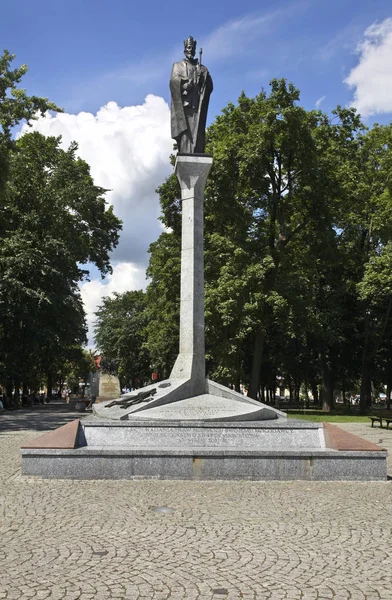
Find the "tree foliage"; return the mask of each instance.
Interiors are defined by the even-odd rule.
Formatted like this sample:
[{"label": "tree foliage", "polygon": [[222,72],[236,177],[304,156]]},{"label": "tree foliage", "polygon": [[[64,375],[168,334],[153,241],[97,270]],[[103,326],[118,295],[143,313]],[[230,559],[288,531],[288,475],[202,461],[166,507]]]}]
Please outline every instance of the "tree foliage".
[{"label": "tree foliage", "polygon": [[48,110],[61,111],[61,109],[47,99],[34,96],[28,96],[25,90],[17,86],[28,70],[26,64],[12,70],[11,64],[16,56],[11,54],[6,49],[0,57],[0,193],[3,189],[7,178],[9,162],[10,151],[14,149],[15,144],[12,134],[13,127],[24,120],[28,121],[35,118],[37,114],[43,114]]},{"label": "tree foliage", "polygon": [[60,147],[60,138],[46,138],[37,132],[26,134],[16,141],[12,136],[12,128],[22,120],[35,118],[37,111],[59,110],[54,104],[42,98],[30,97],[18,85],[26,70],[25,65],[12,71],[10,66],[13,56],[6,51],[0,59],[0,289],[0,381],[5,384],[9,394],[13,387],[18,392],[19,386],[37,388],[45,375],[48,380],[48,393],[52,388],[53,380],[63,372],[64,364],[80,359],[81,347],[86,338],[85,314],[77,284],[88,275],[87,263],[94,264],[103,276],[111,271],[109,255],[117,243],[121,223],[104,200],[105,190],[94,185],[87,164],[77,156],[77,146],[74,142],[66,151]]},{"label": "tree foliage", "polygon": [[[299,91],[289,82],[274,79],[269,89],[251,99],[242,93],[237,104],[229,103],[207,131],[207,151],[214,155],[214,164],[207,182],[205,204],[205,300],[207,369],[210,377],[238,389],[245,384],[251,396],[273,401],[277,384],[287,387],[295,400],[308,391],[328,411],[333,405],[335,393],[360,392],[363,411],[384,382],[388,387],[388,397],[392,392],[392,125],[364,127],[356,110],[338,107],[330,115],[301,107]],[[85,321],[77,283],[88,275],[87,263],[95,264],[103,276],[110,271],[109,254],[118,241],[119,221],[104,201],[104,190],[94,185],[87,164],[78,158],[76,144],[63,151],[58,138],[46,138],[36,133],[12,140],[13,125],[55,106],[46,100],[28,96],[18,87],[26,67],[11,71],[12,56],[5,51],[0,66],[0,376],[18,386],[26,381],[35,381],[45,372],[61,379],[62,366],[79,360],[74,353],[85,338]],[[130,292],[105,299],[97,313],[96,340],[105,358],[115,364],[125,385],[135,387],[147,380],[151,370],[159,370],[161,377],[168,377],[178,351],[181,237],[181,206],[179,185],[174,174],[158,188],[165,230],[150,248],[147,291]]]},{"label": "tree foliage", "polygon": [[96,314],[95,333],[95,340],[98,348],[105,360],[115,365],[123,386],[131,388],[140,387],[148,380],[151,372],[149,355],[145,346],[145,330],[147,322],[146,309],[146,294],[141,290],[120,294],[116,293],[113,298],[105,297]]},{"label": "tree foliage", "polygon": [[62,361],[66,360],[68,349],[84,343],[86,331],[84,309],[81,301],[78,284],[89,272],[82,266],[92,262],[104,274],[110,271],[109,252],[117,243],[120,224],[111,207],[106,207],[103,195],[105,190],[94,185],[87,164],[76,156],[77,145],[72,144],[68,150],[60,149],[60,138],[47,138],[36,132],[24,136],[17,142],[15,152],[11,155],[9,178],[5,196],[4,215],[7,226],[4,230],[0,254],[0,344],[4,377],[17,387],[24,381],[36,380],[41,372],[53,377]]},{"label": "tree foliage", "polygon": [[[316,400],[320,391],[324,409],[331,409],[336,391],[355,390],[362,380],[362,406],[370,402],[370,380],[376,381],[379,357],[383,356],[384,373],[391,319],[390,275],[392,208],[390,191],[391,181],[391,126],[376,126],[368,132],[354,109],[336,108],[330,116],[318,111],[307,111],[299,105],[299,91],[284,80],[272,80],[269,94],[263,91],[253,99],[241,94],[237,105],[229,104],[207,131],[208,151],[214,155],[214,164],[207,183],[205,206],[206,346],[209,375],[239,388],[240,382],[247,384],[251,396],[256,397],[267,387],[275,390],[277,380],[284,382],[298,398],[301,387],[312,391]],[[148,346],[166,373],[177,351],[180,228],[181,208],[179,189],[174,174],[159,188],[164,224],[170,228],[151,246],[149,300]]]}]

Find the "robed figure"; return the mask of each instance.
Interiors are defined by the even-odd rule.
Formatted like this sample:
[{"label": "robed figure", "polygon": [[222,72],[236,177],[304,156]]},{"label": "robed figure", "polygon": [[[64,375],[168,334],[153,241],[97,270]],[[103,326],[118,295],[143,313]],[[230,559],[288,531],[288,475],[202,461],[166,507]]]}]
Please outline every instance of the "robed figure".
[{"label": "robed figure", "polygon": [[192,36],[184,41],[184,59],[173,64],[170,81],[171,99],[171,137],[176,140],[179,153],[184,154],[205,153],[205,130],[209,98],[213,88],[212,80],[207,68],[195,59],[196,43]]}]

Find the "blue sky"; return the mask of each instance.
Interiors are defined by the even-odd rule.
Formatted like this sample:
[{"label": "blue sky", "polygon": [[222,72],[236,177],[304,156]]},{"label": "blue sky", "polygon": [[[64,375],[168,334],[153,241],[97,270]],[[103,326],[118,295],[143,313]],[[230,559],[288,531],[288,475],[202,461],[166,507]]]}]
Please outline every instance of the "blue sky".
[{"label": "blue sky", "polygon": [[17,62],[29,64],[29,75],[24,79],[29,92],[48,96],[70,113],[85,110],[94,112],[110,99],[124,105],[141,103],[148,92],[169,100],[167,80],[172,62],[182,55],[182,40],[191,33],[204,47],[204,60],[212,73],[215,86],[209,114],[210,121],[228,101],[235,101],[242,89],[253,96],[274,77],[287,77],[300,88],[302,101],[307,108],[313,108],[317,99],[326,96],[321,106],[326,110],[351,101],[352,93],[342,81],[359,60],[354,50],[368,26],[392,16],[391,0],[308,0],[271,2],[248,0],[201,0],[187,4],[176,0],[140,2],[125,0],[67,0],[58,4],[47,0],[3,0],[0,36],[3,46],[17,55]]},{"label": "blue sky", "polygon": [[40,119],[33,127],[47,135],[62,135],[65,147],[74,139],[78,142],[80,155],[90,164],[95,183],[111,190],[106,197],[125,224],[119,244],[112,257],[113,275],[102,282],[93,268],[90,281],[80,287],[91,325],[95,309],[104,295],[144,287],[148,245],[163,231],[159,222],[159,203],[154,189],[173,171],[167,160],[174,144],[170,138],[169,79],[172,62],[182,59],[183,39],[192,34],[203,48],[203,62],[210,70],[214,83],[209,112],[209,123],[229,101],[235,102],[242,90],[252,97],[274,77],[285,77],[300,89],[302,105],[309,110],[318,107],[329,113],[337,104],[357,106],[369,126],[375,122],[388,123],[392,116],[392,0],[304,0],[267,2],[263,0],[198,0],[191,4],[176,0],[139,2],[128,0],[68,0],[58,3],[47,0],[1,0],[0,38],[2,46],[16,55],[15,66],[26,63],[30,69],[22,82],[28,93],[48,97],[64,109],[64,114]]}]

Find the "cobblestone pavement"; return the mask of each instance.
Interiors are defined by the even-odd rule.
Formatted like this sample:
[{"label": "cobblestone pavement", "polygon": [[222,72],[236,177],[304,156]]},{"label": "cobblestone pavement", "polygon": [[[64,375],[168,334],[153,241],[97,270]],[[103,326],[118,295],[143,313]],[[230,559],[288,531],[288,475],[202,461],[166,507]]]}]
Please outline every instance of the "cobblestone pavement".
[{"label": "cobblestone pavement", "polygon": [[[381,483],[323,482],[227,482],[99,481],[44,480],[20,475],[20,444],[37,436],[42,428],[51,428],[77,415],[48,408],[43,411],[20,411],[0,415],[0,599],[59,599],[101,600],[108,599],[156,600],[253,599],[280,600],[392,600],[391,518],[392,514],[392,481]],[[382,437],[384,446],[391,444],[392,432],[381,431],[362,425],[354,429],[373,441]],[[151,507],[171,507],[173,512],[155,513]]]}]

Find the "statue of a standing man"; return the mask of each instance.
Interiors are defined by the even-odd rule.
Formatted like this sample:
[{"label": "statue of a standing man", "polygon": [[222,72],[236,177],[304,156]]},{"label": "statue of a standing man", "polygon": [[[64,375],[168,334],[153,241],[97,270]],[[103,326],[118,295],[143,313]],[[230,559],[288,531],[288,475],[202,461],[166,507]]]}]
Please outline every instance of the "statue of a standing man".
[{"label": "statue of a standing man", "polygon": [[170,81],[170,86],[172,103],[171,108],[171,130],[172,138],[176,140],[179,153],[184,154],[205,153],[205,130],[209,98],[213,88],[212,80],[207,68],[195,59],[196,41],[190,36],[184,43],[184,50],[185,58],[173,65]]}]

